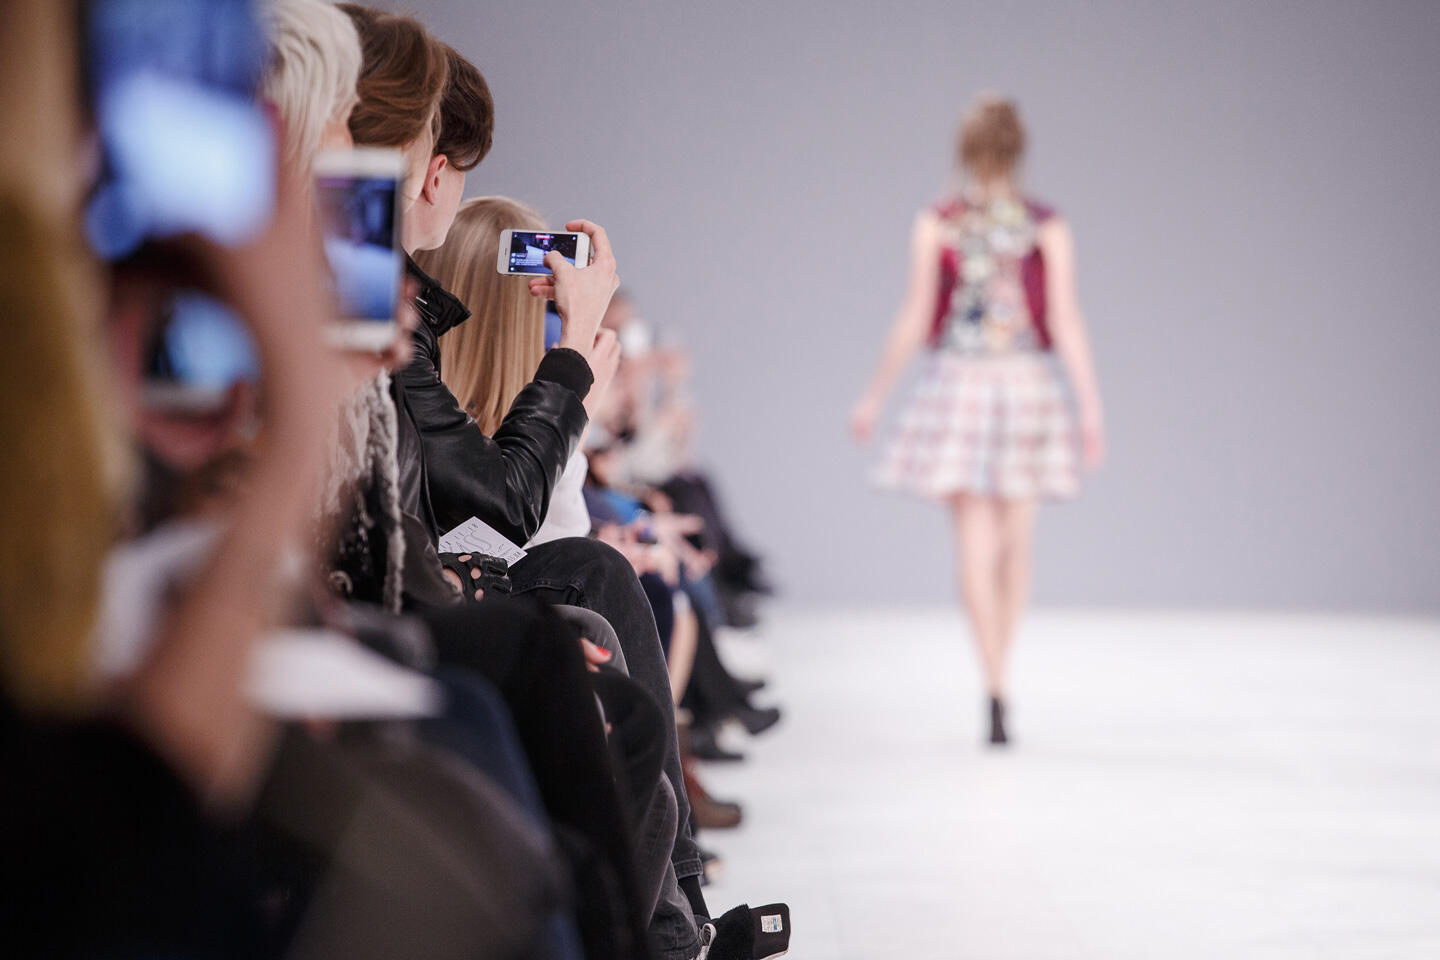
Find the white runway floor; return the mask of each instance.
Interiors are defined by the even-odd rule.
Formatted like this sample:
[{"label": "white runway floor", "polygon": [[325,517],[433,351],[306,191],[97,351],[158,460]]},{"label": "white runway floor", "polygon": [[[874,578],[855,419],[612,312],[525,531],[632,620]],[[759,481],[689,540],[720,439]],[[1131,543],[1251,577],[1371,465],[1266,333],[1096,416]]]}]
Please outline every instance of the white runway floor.
[{"label": "white runway floor", "polygon": [[757,640],[727,638],[721,650],[740,672],[764,666],[774,678],[758,702],[780,701],[787,715],[774,731],[744,745],[748,763],[704,767],[712,794],[743,800],[747,821],[740,830],[701,835],[726,861],[725,875],[706,894],[713,908],[786,898],[794,910],[793,958],[996,960],[1440,959],[1440,624],[1435,621],[1206,615],[1036,614],[1026,626],[1016,656],[1011,750],[997,753],[982,746],[982,706],[974,661],[957,614],[937,610],[820,616],[776,613]]}]

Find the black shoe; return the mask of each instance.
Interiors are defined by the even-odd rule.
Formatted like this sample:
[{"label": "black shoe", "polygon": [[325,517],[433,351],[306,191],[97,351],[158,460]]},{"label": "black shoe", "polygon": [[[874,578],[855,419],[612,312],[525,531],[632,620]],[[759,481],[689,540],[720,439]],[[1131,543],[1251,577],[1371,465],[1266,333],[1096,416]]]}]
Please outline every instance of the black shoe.
[{"label": "black shoe", "polygon": [[760,709],[748,707],[743,707],[735,711],[732,715],[746,730],[752,736],[758,735],[778,723],[781,717],[780,709],[774,707]]},{"label": "black shoe", "polygon": [[746,698],[766,688],[767,684],[765,679],[736,679],[735,684],[739,693]]},{"label": "black shoe", "polygon": [[990,728],[989,743],[993,745],[1004,745],[1009,743],[1004,723],[1005,715],[1005,706],[1003,701],[993,695],[990,700]]},{"label": "black shoe", "polygon": [[770,960],[788,952],[791,928],[788,904],[778,903],[754,908],[742,904],[702,927],[700,960]]},{"label": "black shoe", "polygon": [[705,726],[692,726],[689,732],[689,750],[697,759],[715,762],[737,762],[745,759],[742,754],[728,751],[721,747],[714,730]]}]

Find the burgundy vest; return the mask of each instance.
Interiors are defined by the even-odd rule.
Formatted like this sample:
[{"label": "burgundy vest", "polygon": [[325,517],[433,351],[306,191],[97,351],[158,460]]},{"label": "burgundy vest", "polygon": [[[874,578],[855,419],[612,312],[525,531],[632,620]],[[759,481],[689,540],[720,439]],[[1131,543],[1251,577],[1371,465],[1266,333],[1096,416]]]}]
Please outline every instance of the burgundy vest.
[{"label": "burgundy vest", "polygon": [[[1038,244],[1022,261],[1022,282],[1031,316],[1041,347],[1048,350],[1051,346],[1051,337],[1048,327],[1046,309],[1045,262]],[[938,292],[929,340],[930,346],[938,346],[948,317],[951,296],[960,277],[962,256],[961,252],[948,245],[941,249]],[[1056,215],[1054,209],[1032,200],[1025,199],[1025,208],[1037,226]],[[965,207],[964,199],[955,198],[937,204],[934,210],[943,219],[950,219],[958,215]]]}]

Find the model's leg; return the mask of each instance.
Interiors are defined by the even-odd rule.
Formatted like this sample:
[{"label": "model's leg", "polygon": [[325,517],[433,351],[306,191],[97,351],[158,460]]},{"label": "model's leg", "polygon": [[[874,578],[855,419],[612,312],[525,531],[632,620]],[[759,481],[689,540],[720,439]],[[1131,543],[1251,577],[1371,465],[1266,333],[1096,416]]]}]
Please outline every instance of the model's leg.
[{"label": "model's leg", "polygon": [[1000,533],[998,503],[994,498],[961,493],[954,498],[953,507],[959,567],[959,588],[968,619],[978,648],[988,690],[993,698],[1002,698],[1005,690],[1005,672],[1003,632],[1004,621],[999,588]]},{"label": "model's leg", "polygon": [[1028,600],[1031,580],[1033,551],[1032,547],[1037,505],[1034,499],[1000,500],[998,504],[1001,553],[999,564],[999,579],[1001,618],[1001,658],[1007,666],[1018,626]]}]

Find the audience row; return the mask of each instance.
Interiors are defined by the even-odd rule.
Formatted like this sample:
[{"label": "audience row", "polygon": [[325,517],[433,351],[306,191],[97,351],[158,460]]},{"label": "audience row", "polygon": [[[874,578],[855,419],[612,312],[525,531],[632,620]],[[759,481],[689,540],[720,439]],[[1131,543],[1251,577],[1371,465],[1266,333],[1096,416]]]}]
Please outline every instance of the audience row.
[{"label": "audience row", "polygon": [[[688,357],[638,316],[604,227],[584,219],[563,226],[587,237],[594,259],[545,256],[546,273],[520,278],[497,271],[502,230],[551,230],[534,208],[502,196],[462,200],[492,145],[495,105],[481,70],[412,17],[323,0],[87,0],[76,10],[44,0],[16,0],[3,14],[0,55],[50,64],[28,89],[6,91],[3,123],[45,118],[0,167],[0,308],[15,339],[4,360],[5,546],[0,551],[0,805],[8,834],[3,907],[8,940],[29,957],[771,958],[788,949],[791,921],[785,904],[712,910],[701,889],[714,858],[697,844],[697,831],[737,826],[741,809],[704,791],[699,760],[736,760],[720,730],[766,731],[781,715],[752,703],[764,681],[734,677],[721,658],[721,633],[754,626],[767,582],[694,457]],[[398,278],[384,317],[399,332],[384,343],[336,345],[345,292],[320,173],[338,158],[398,158]],[[176,391],[174,368],[187,348],[230,374],[203,390]],[[177,342],[182,312],[209,334],[200,344]],[[366,229],[390,223],[370,196]]]}]

